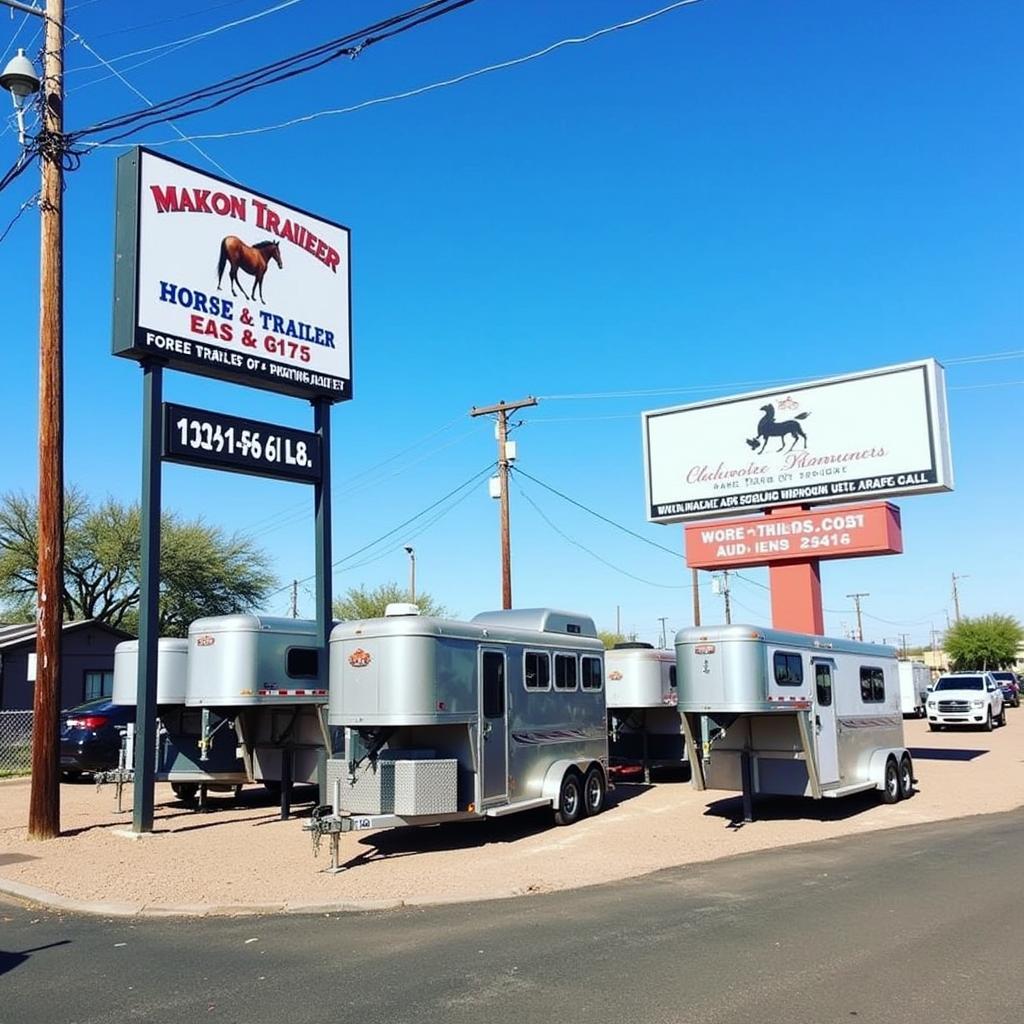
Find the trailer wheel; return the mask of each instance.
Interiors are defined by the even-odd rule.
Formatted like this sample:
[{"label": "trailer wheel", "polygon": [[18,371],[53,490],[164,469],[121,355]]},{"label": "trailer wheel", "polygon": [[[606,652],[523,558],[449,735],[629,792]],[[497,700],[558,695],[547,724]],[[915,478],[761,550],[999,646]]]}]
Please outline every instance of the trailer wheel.
[{"label": "trailer wheel", "polygon": [[908,799],[913,793],[914,789],[914,784],[912,762],[908,754],[904,754],[900,761],[899,774],[900,799]]},{"label": "trailer wheel", "polygon": [[593,766],[588,771],[584,781],[583,790],[583,801],[584,813],[588,816],[593,816],[598,814],[603,810],[606,796],[606,785],[603,773],[600,768]]},{"label": "trailer wheel", "polygon": [[886,763],[882,799],[885,804],[895,804],[900,798],[900,783],[899,774],[896,762],[894,758],[890,757]]},{"label": "trailer wheel", "polygon": [[572,768],[564,775],[561,785],[559,797],[559,807],[554,813],[554,819],[556,824],[561,826],[573,824],[581,818],[583,813],[583,792],[579,773]]},{"label": "trailer wheel", "polygon": [[195,801],[198,793],[199,786],[195,783],[171,783],[172,792],[183,803],[190,804]]}]

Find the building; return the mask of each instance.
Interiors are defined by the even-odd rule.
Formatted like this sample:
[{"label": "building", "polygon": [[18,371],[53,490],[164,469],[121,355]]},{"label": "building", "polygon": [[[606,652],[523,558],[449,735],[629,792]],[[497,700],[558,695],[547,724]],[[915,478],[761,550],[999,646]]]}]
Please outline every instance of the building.
[{"label": "building", "polygon": [[[97,620],[64,622],[62,637],[60,707],[66,710],[94,697],[107,696],[111,694],[115,646],[132,635]],[[36,625],[30,624],[0,625],[0,710],[32,709],[35,672]]]}]

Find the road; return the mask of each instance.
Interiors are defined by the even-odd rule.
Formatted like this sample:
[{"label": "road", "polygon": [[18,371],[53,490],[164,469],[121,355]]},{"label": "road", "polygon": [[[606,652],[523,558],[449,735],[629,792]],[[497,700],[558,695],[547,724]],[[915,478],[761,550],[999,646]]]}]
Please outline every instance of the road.
[{"label": "road", "polygon": [[0,1020],[6,1024],[101,1024],[182,1021],[393,1024],[558,1022],[672,1024],[880,1022],[1017,1024],[1022,1017],[1017,975],[1024,904],[1021,889],[1023,811],[875,833],[660,872],[654,876],[577,891],[494,902],[365,914],[304,917],[119,920],[62,917],[4,903],[0,910]]}]

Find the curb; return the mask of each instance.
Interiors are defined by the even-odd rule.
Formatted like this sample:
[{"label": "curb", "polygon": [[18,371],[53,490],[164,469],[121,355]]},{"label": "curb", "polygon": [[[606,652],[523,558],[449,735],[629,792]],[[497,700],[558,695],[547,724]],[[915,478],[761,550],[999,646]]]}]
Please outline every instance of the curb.
[{"label": "curb", "polygon": [[380,900],[376,899],[342,901],[331,903],[312,901],[254,903],[250,904],[152,904],[78,900],[26,884],[0,877],[0,893],[32,904],[49,908],[57,911],[102,917],[135,918],[255,916],[271,914],[296,914],[361,913],[399,909],[405,906],[422,905],[427,901]]}]

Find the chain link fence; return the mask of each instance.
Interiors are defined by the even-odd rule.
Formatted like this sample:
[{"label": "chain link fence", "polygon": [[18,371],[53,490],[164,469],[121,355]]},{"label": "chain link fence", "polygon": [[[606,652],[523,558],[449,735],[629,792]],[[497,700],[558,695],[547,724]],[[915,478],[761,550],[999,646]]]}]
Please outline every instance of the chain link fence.
[{"label": "chain link fence", "polygon": [[11,776],[28,774],[31,766],[31,739],[33,714],[32,710],[15,710],[13,711],[0,711],[0,778]]}]

